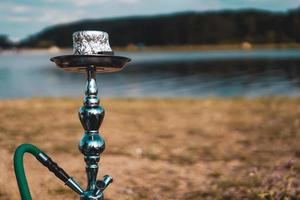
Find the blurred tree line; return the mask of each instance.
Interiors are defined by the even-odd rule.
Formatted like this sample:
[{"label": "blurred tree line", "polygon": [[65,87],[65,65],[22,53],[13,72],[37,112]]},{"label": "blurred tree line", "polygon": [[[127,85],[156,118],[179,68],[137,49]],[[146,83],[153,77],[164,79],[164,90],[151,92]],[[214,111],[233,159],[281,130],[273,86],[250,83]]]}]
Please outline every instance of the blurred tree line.
[{"label": "blurred tree line", "polygon": [[111,44],[114,46],[125,46],[129,44],[139,44],[148,46],[155,45],[182,45],[205,44],[225,44],[240,43],[246,41],[253,43],[300,43],[300,9],[295,9],[284,12],[273,12],[258,10],[226,11],[204,12],[199,13],[195,12],[179,13],[171,15],[165,15],[146,17],[133,17],[109,19],[97,20],[86,20],[72,23],[53,26],[46,29],[21,41],[19,46],[24,47],[48,47],[54,45],[60,47],[72,47],[72,33],[79,30],[102,30],[108,32],[111,38]]},{"label": "blurred tree line", "polygon": [[0,49],[5,49],[13,47],[13,42],[9,39],[7,35],[4,35],[0,34]]}]

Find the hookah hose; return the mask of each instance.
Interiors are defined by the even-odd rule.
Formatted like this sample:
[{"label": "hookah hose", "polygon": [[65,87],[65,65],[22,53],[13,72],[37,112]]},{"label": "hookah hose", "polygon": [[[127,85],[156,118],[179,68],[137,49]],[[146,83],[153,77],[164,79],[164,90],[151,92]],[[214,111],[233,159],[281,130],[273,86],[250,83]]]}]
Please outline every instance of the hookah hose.
[{"label": "hookah hose", "polygon": [[[35,156],[38,161],[39,161],[58,177],[62,181],[69,186],[69,182],[73,181],[71,177],[61,168],[54,162],[52,161],[50,157],[49,157],[37,147],[31,144],[21,144],[16,150],[14,156],[14,168],[17,181],[19,190],[21,197],[22,200],[32,200],[30,192],[25,174],[23,162],[23,158],[25,153],[29,153]],[[77,191],[75,192],[81,193],[81,191]]]}]

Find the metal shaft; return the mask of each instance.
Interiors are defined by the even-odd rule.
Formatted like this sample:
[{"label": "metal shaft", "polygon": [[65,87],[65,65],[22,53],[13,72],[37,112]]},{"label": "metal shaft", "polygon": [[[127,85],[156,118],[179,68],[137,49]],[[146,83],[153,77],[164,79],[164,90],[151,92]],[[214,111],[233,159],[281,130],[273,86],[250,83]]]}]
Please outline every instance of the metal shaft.
[{"label": "metal shaft", "polygon": [[80,141],[79,148],[84,157],[86,165],[87,180],[88,182],[86,191],[92,195],[93,191],[96,191],[96,185],[98,169],[98,163],[100,159],[100,154],[104,151],[105,147],[104,139],[101,136],[98,131],[100,127],[104,117],[104,110],[99,104],[98,91],[96,83],[96,71],[94,65],[87,66],[87,85],[84,100],[84,105],[80,108],[79,113],[79,117],[82,125],[85,131],[84,135]]}]

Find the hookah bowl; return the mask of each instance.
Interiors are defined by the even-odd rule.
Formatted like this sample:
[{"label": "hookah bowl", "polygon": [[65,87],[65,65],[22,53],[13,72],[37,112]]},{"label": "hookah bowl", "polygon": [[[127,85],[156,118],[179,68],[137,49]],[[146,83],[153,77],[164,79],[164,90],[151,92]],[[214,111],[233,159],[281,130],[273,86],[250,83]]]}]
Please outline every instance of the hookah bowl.
[{"label": "hookah bowl", "polygon": [[50,60],[65,71],[86,73],[87,81],[85,95],[83,102],[83,106],[79,109],[79,118],[85,132],[79,143],[79,149],[83,155],[86,165],[87,183],[87,187],[84,191],[78,183],[61,168],[56,163],[52,161],[50,157],[36,147],[30,144],[24,144],[19,146],[15,152],[14,161],[15,172],[22,200],[31,200],[31,198],[23,166],[23,156],[26,152],[32,154],[45,166],[69,187],[74,191],[79,194],[81,200],[104,200],[103,193],[105,189],[113,180],[109,175],[105,175],[102,180],[97,180],[98,169],[98,165],[100,158],[100,154],[105,150],[105,141],[99,133],[99,129],[104,117],[104,110],[99,104],[98,91],[96,83],[96,73],[103,73],[121,71],[131,59],[126,57],[116,56],[110,47],[108,35],[106,32],[98,31],[81,31],[73,33],[73,45],[74,55],[64,55],[51,58]]}]

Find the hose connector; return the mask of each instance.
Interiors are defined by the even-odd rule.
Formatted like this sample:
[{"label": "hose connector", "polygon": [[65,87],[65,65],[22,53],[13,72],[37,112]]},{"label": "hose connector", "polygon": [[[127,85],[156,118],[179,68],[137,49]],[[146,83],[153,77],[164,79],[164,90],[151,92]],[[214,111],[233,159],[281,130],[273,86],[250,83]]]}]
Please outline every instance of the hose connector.
[{"label": "hose connector", "polygon": [[27,181],[23,164],[23,157],[25,153],[29,153],[35,156],[38,161],[39,161],[52,172],[71,189],[80,195],[83,195],[84,191],[76,181],[71,177],[60,167],[46,154],[40,150],[40,149],[35,146],[31,144],[22,144],[16,149],[14,157],[14,167],[18,185],[21,197],[22,200],[32,200],[31,196]]},{"label": "hose connector", "polygon": [[109,184],[113,182],[113,178],[111,176],[107,175],[106,174],[103,178],[103,180],[97,180],[96,184],[96,188],[97,188],[95,192],[95,196],[97,196],[101,193],[107,188]]}]

